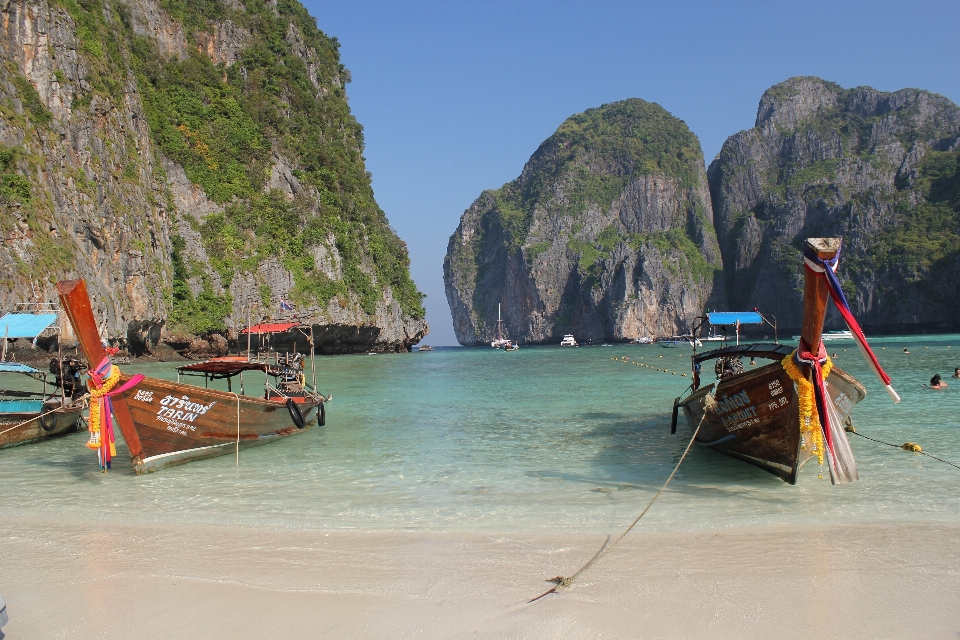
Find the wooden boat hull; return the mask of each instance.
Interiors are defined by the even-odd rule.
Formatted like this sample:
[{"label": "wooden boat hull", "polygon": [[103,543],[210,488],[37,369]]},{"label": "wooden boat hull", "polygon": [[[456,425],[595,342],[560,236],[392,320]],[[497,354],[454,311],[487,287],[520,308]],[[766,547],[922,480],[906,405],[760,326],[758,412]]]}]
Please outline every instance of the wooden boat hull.
[{"label": "wooden boat hull", "polygon": [[60,407],[57,400],[55,403],[45,403],[43,410],[43,423],[39,418],[40,413],[34,412],[0,413],[0,448],[32,443],[41,441],[47,438],[63,435],[77,431],[83,407],[79,406]]},{"label": "wooden boat hull", "polygon": [[[298,429],[285,402],[270,401],[226,392],[147,377],[134,387],[120,394],[125,401],[143,454],[134,458],[133,463],[137,473],[148,472],[194,460],[222,455],[241,449],[268,443],[287,436],[305,432],[317,421],[317,402],[307,398],[297,398],[296,404],[306,423],[302,429]],[[129,377],[123,375],[121,385]]]},{"label": "wooden boat hull", "polygon": [[[692,431],[704,419],[696,440],[700,444],[760,468],[792,484],[796,484],[799,469],[813,455],[801,447],[798,399],[794,383],[779,362],[775,362],[701,388],[679,404]],[[866,391],[858,381],[835,366],[827,381],[828,392],[841,418],[849,422],[852,407],[866,396]],[[704,414],[705,396],[715,388],[717,409]]]}]

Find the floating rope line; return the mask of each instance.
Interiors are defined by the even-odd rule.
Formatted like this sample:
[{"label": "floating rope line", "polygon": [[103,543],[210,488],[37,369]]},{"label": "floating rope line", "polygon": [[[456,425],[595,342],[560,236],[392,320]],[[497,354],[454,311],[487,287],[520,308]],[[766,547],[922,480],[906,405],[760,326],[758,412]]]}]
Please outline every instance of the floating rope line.
[{"label": "floating rope line", "polygon": [[847,427],[846,430],[848,433],[852,433],[866,439],[895,448],[918,453],[954,467],[960,470],[960,466],[932,455],[923,451],[919,444],[911,442],[907,442],[902,445],[898,445],[886,442],[861,434],[851,427]]},{"label": "floating rope line", "polygon": [[[635,360],[633,361],[626,357],[615,357],[610,359],[612,360],[628,364],[634,364],[635,366],[644,367],[648,369],[671,374],[672,375],[677,375],[677,372],[668,370],[669,369],[663,368],[663,369],[639,362]],[[687,373],[680,373],[680,377],[687,377]]]},{"label": "floating rope line", "polygon": [[556,586],[538,596],[531,599],[528,603],[532,603],[552,593],[558,593],[560,589],[570,587],[575,579],[617,545],[636,525],[648,511],[670,483],[690,450],[709,411],[715,410],[716,404],[713,394],[706,394],[704,398],[704,412],[690,440],[678,462],[661,488],[637,517],[621,534],[613,543],[608,545],[609,537],[594,556],[570,577],[557,576],[546,581],[555,583]]}]

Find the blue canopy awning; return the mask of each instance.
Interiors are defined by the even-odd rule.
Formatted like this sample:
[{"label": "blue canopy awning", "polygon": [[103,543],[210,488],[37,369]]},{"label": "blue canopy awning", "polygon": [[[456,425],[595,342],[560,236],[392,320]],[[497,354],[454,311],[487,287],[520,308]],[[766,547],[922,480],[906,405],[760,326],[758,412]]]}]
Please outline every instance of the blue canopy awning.
[{"label": "blue canopy awning", "polygon": [[712,312],[707,314],[710,324],[715,325],[734,325],[739,321],[740,324],[761,324],[764,320],[759,312]]},{"label": "blue canopy awning", "polygon": [[14,362],[0,362],[0,372],[8,372],[29,374],[36,373],[40,373],[40,371],[22,363]]},{"label": "blue canopy awning", "polygon": [[34,338],[56,321],[57,317],[55,313],[34,314],[16,313],[8,313],[0,319],[0,337],[15,338]]}]

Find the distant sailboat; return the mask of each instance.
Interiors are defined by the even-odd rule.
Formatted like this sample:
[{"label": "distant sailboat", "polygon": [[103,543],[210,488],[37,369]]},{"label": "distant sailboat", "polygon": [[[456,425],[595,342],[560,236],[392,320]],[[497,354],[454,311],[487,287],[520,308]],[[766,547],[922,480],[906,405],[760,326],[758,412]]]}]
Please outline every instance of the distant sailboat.
[{"label": "distant sailboat", "polygon": [[490,347],[497,349],[506,349],[511,350],[512,344],[511,340],[503,338],[502,331],[501,309],[501,305],[498,304],[498,338],[490,343]]}]

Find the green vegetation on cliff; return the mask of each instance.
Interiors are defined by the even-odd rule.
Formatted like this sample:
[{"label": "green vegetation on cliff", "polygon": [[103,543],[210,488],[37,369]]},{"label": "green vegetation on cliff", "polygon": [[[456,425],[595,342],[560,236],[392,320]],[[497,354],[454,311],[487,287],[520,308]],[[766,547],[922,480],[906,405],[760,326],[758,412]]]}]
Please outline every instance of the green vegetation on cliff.
[{"label": "green vegetation on cliff", "polygon": [[[960,254],[960,150],[950,152],[928,151],[918,167],[918,176],[912,188],[921,194],[922,200],[915,206],[910,205],[905,193],[897,200],[895,224],[876,237],[868,253],[878,268],[901,270],[916,278],[918,274],[929,274],[936,263],[946,258]],[[932,273],[931,277],[940,278],[945,274]]]},{"label": "green vegetation on cliff", "polygon": [[[532,171],[528,180],[509,183],[493,192],[496,202],[494,217],[507,233],[509,251],[515,251],[524,243],[533,220],[533,212],[538,205],[549,206],[575,218],[592,206],[605,210],[619,197],[633,176],[658,175],[677,179],[682,189],[695,187],[703,162],[699,141],[684,122],[674,117],[659,105],[639,99],[628,99],[594,108],[568,118],[540,147],[528,163]],[[563,192],[562,200],[558,200],[555,188],[559,184]]]},{"label": "green vegetation on cliff", "polygon": [[[129,67],[133,72],[153,141],[166,156],[181,165],[190,181],[202,188],[209,199],[224,206],[224,213],[202,220],[182,220],[198,230],[211,261],[226,287],[238,271],[253,271],[267,258],[276,258],[294,274],[293,298],[304,307],[324,307],[337,296],[345,306],[354,294],[365,313],[373,314],[388,286],[406,316],[424,317],[423,298],[410,277],[407,248],[391,228],[376,202],[364,164],[362,129],[350,112],[343,87],[351,78],[339,59],[339,42],[321,32],[305,8],[294,0],[247,0],[239,11],[218,0],[161,0],[160,7],[183,25],[188,44],[185,58],[163,56],[155,40],[136,34],[128,7],[109,0],[59,0],[76,22],[80,51],[90,64],[91,93],[78,96],[73,107],[85,108],[95,94],[120,105]],[[183,265],[175,269],[171,319],[205,318],[230,313],[229,295],[188,297],[185,278],[198,271]],[[234,64],[216,63],[202,51],[226,19],[248,35]],[[294,200],[266,186],[278,157],[285,157],[300,188]],[[325,244],[339,252],[342,279],[332,280],[318,269],[310,249]]]}]

